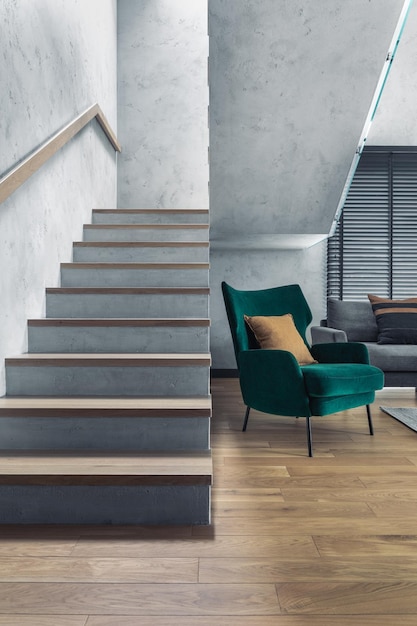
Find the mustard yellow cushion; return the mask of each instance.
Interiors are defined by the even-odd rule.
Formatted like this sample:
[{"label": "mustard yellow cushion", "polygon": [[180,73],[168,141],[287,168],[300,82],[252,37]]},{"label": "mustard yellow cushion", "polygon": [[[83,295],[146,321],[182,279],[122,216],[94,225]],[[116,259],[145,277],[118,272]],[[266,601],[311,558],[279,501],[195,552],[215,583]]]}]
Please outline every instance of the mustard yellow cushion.
[{"label": "mustard yellow cushion", "polygon": [[244,319],[254,334],[257,341],[262,349],[276,349],[290,351],[301,365],[316,363],[298,331],[291,314],[286,314],[279,316],[250,316],[244,315]]}]

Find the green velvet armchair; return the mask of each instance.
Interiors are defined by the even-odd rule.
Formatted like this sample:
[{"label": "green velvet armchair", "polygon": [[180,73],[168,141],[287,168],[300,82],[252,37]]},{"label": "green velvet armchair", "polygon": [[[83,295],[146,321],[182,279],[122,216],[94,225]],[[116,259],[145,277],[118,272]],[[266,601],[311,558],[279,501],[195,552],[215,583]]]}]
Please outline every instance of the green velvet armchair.
[{"label": "green velvet armchair", "polygon": [[[242,395],[246,408],[243,431],[247,429],[250,407],[266,413],[284,416],[306,417],[308,455],[313,456],[312,448],[311,417],[328,415],[340,411],[366,405],[369,431],[373,436],[373,429],[370,406],[375,397],[375,391],[382,388],[384,383],[383,372],[370,364],[366,345],[359,343],[340,343],[308,345],[306,338],[306,330],[312,319],[312,314],[299,285],[290,285],[260,290],[244,291],[238,290],[223,282],[222,290],[233,341]],[[296,329],[316,362],[306,365],[300,364],[291,351],[277,349],[260,349],[258,342],[245,320],[245,316],[282,316],[288,313],[292,315]]]}]

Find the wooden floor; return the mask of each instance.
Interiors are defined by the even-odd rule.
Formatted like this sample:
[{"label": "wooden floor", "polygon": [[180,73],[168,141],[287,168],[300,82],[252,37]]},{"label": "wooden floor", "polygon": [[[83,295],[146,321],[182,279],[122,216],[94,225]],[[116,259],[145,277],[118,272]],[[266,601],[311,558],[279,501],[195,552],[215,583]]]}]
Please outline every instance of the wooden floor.
[{"label": "wooden floor", "polygon": [[379,410],[379,405],[417,406],[414,389],[380,391],[373,408],[375,436],[369,437],[365,409],[352,410],[331,417],[313,419],[314,459],[307,458],[304,420],[273,417],[252,412],[246,434],[240,431],[244,411],[236,380],[215,379],[212,386],[214,410],[212,436],[214,463],[213,522],[211,527],[0,527],[0,626],[408,626],[417,625],[417,435]]}]

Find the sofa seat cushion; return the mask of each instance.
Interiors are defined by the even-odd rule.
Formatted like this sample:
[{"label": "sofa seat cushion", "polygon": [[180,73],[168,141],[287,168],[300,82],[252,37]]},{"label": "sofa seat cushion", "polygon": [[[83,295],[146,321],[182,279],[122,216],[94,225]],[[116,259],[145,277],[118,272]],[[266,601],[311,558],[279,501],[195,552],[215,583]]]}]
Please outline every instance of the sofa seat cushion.
[{"label": "sofa seat cushion", "polygon": [[342,363],[322,364],[321,363],[301,367],[308,395],[316,397],[334,397],[371,392],[383,388],[383,373],[380,369],[366,364],[350,363]]},{"label": "sofa seat cushion", "polygon": [[417,372],[417,346],[413,345],[399,344],[378,344],[375,342],[364,342],[367,347],[371,364],[386,371],[411,372]]}]

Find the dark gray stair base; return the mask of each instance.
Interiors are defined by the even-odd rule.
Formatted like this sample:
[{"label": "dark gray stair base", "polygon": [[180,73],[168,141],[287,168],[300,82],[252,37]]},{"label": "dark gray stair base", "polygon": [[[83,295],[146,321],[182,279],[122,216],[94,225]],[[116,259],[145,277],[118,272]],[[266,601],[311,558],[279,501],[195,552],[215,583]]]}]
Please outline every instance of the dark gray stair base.
[{"label": "dark gray stair base", "polygon": [[208,224],[208,211],[205,209],[199,209],[195,210],[191,209],[176,210],[168,209],[118,209],[114,210],[98,209],[92,210],[92,223],[95,224],[190,224]]},{"label": "dark gray stair base", "polygon": [[132,226],[128,227],[119,226],[89,225],[84,225],[83,234],[83,241],[93,241],[97,242],[108,241],[187,241],[208,241],[208,237],[209,229],[204,225],[199,225],[193,228],[184,228],[186,229],[165,227],[152,228],[152,224],[146,227],[136,227]]},{"label": "dark gray stair base", "polygon": [[140,317],[208,317],[208,296],[202,289],[195,292],[173,292],[157,290],[147,292],[133,289],[120,290],[116,288],[107,290],[93,289],[74,289],[65,290],[61,289],[46,289],[46,317],[102,317],[119,318]]},{"label": "dark gray stair base", "polygon": [[136,524],[188,524],[201,525],[210,523],[210,489],[209,485],[125,486],[101,486],[67,485],[63,486],[43,485],[0,485],[0,524]]},{"label": "dark gray stair base", "polygon": [[163,327],[153,326],[88,326],[34,326],[28,325],[28,350],[32,353],[62,353],[66,352],[75,353],[91,353],[95,352],[112,353],[128,352],[147,353],[170,352],[175,353],[183,351],[200,353],[209,351],[209,327],[187,326],[167,326]]},{"label": "dark gray stair base", "polygon": [[208,287],[209,281],[208,268],[196,269],[171,269],[163,267],[161,269],[147,268],[142,269],[112,266],[107,268],[100,265],[96,268],[87,268],[79,267],[75,264],[63,264],[61,268],[61,287],[68,287],[169,287],[173,285],[177,287]]},{"label": "dark gray stair base", "polygon": [[62,417],[58,413],[56,417],[2,417],[0,421],[2,448],[10,450],[110,450],[148,451],[209,450],[210,417],[204,417],[110,417]]},{"label": "dark gray stair base", "polygon": [[183,245],[168,246],[163,243],[151,246],[130,244],[127,242],[109,242],[107,245],[101,242],[76,242],[73,246],[73,262],[80,262],[185,262],[208,262],[209,258],[209,250],[208,245],[197,245],[189,246]]},{"label": "dark gray stair base", "polygon": [[6,365],[6,387],[8,396],[63,396],[67,397],[72,395],[85,397],[92,396],[179,396],[196,395],[204,396],[209,394],[209,366],[203,366],[101,366],[26,366]]},{"label": "dark gray stair base", "polygon": [[91,290],[83,293],[75,290],[71,293],[57,289],[48,289],[46,295],[46,317],[77,317],[92,318],[105,316],[110,318],[165,317],[208,317],[208,295],[201,293],[162,293],[156,291],[152,293],[124,293],[120,296],[115,289],[107,293]]}]

